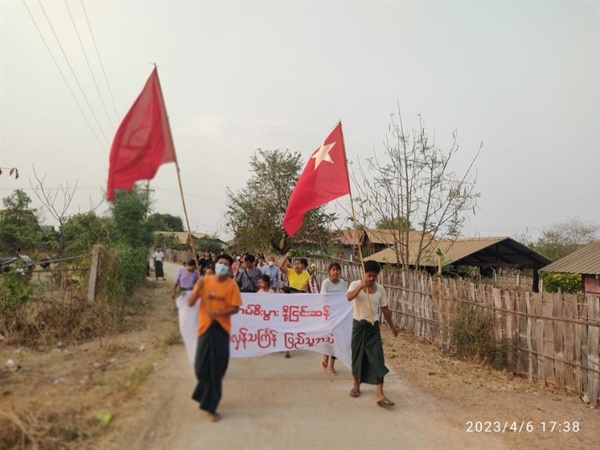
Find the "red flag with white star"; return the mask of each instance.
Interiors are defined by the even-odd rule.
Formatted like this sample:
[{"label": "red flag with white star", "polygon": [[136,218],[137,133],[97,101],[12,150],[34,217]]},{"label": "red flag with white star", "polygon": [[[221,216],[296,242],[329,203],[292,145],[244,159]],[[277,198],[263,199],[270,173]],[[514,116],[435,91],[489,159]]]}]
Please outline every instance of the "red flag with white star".
[{"label": "red flag with white star", "polygon": [[308,161],[291,194],[283,220],[283,226],[288,235],[292,236],[297,232],[301,225],[306,212],[323,205],[337,198],[350,193],[350,188],[342,130],[340,121],[318,149],[313,153]]}]

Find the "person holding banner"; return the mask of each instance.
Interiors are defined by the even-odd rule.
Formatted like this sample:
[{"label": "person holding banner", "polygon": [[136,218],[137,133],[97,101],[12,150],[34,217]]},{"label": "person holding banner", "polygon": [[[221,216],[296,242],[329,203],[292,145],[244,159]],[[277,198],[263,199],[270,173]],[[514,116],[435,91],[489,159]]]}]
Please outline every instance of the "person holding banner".
[{"label": "person holding banner", "polygon": [[194,259],[190,259],[188,262],[184,262],[184,266],[180,268],[173,286],[172,293],[172,299],[176,299],[178,293],[182,296],[186,291],[191,291],[195,285],[199,277],[198,269],[197,271],[196,266],[196,262]]},{"label": "person holding banner", "polygon": [[350,392],[350,396],[355,398],[360,395],[360,383],[376,384],[376,403],[382,407],[391,407],[395,404],[385,396],[383,390],[384,377],[389,371],[385,365],[379,322],[379,312],[383,313],[384,318],[390,327],[394,336],[398,336],[398,331],[392,321],[386,293],[382,285],[376,282],[381,266],[375,261],[365,261],[364,266],[365,279],[354,281],[349,286],[346,296],[349,301],[354,301],[353,310],[353,321],[351,347],[352,353],[352,372],[354,385]]},{"label": "person holding banner", "polygon": [[222,384],[228,365],[230,351],[231,315],[238,313],[242,302],[240,291],[236,282],[229,276],[233,259],[228,254],[222,254],[217,257],[215,268],[215,275],[207,275],[198,280],[189,298],[188,305],[192,308],[199,297],[200,302],[197,333],[198,337],[195,361],[195,372],[198,383],[191,397],[200,404],[200,409],[207,412],[211,421],[216,422],[222,417],[216,412],[222,395]]},{"label": "person holding banner", "polygon": [[[346,281],[340,277],[341,273],[341,268],[340,264],[336,262],[331,262],[328,267],[328,278],[322,281],[320,293],[346,293]],[[337,373],[334,367],[334,365],[336,358],[332,355],[324,354],[321,363],[322,367],[327,370],[330,374],[334,375]]]}]

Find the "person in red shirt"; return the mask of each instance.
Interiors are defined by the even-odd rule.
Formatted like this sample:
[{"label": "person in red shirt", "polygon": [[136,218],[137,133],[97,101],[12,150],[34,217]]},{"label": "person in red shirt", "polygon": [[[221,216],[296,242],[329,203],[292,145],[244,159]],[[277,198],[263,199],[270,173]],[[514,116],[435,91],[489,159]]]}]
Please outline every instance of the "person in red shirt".
[{"label": "person in red shirt", "polygon": [[222,396],[222,385],[229,361],[229,340],[231,329],[231,316],[239,312],[239,308],[242,304],[241,295],[238,285],[231,277],[231,267],[233,260],[228,254],[221,254],[216,258],[215,275],[206,275],[198,280],[189,298],[188,305],[193,307],[195,302],[200,299],[198,326],[197,330],[198,340],[195,361],[195,372],[198,383],[191,397],[200,404],[200,409],[207,412],[211,421],[216,422],[222,417],[216,412]]}]

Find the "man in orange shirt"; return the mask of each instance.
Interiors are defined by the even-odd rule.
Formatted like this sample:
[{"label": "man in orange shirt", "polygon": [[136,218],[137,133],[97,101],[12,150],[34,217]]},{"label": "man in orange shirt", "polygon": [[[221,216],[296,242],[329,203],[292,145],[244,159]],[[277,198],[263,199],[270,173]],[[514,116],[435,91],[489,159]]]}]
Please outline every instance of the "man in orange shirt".
[{"label": "man in orange shirt", "polygon": [[197,333],[198,339],[195,361],[195,372],[198,383],[191,397],[200,404],[200,408],[208,413],[211,421],[215,422],[219,420],[220,416],[216,411],[222,396],[222,383],[227,369],[229,358],[229,338],[231,330],[231,315],[238,313],[242,303],[240,291],[237,284],[230,276],[233,259],[228,254],[222,254],[217,257],[215,267],[215,275],[209,275],[200,278],[194,287],[188,301],[189,306],[194,306],[195,302],[200,298],[199,316]]}]

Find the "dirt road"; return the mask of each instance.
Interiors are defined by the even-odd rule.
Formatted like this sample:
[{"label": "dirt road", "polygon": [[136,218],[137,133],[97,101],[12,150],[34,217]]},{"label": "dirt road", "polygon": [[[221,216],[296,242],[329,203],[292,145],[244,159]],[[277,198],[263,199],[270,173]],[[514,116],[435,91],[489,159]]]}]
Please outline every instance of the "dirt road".
[{"label": "dirt road", "polygon": [[[376,406],[373,386],[363,386],[360,398],[350,398],[351,373],[340,364],[338,376],[330,376],[320,365],[320,354],[297,351],[287,360],[280,353],[252,359],[231,359],[220,408],[224,420],[211,424],[190,397],[196,382],[177,329],[177,313],[170,297],[172,282],[152,279],[130,300],[137,306],[127,310],[117,333],[79,342],[40,342],[38,347],[0,345],[0,401],[0,448],[61,448],[82,450],[242,448],[432,448],[441,449],[466,448],[547,450],[600,448],[600,410],[583,403],[577,395],[548,388],[478,362],[460,360],[446,354],[421,337],[402,332],[396,339],[384,326],[383,339],[387,365],[391,372],[386,378],[386,392],[397,404],[391,411]],[[488,422],[519,427],[529,423],[532,429],[498,431],[480,428]],[[166,264],[167,275],[171,280],[179,266]]]},{"label": "dirt road", "polygon": [[[428,449],[433,448],[478,448],[497,449],[506,448],[496,436],[465,432],[448,423],[446,411],[431,397],[414,389],[409,389],[394,370],[385,378],[386,395],[397,403],[393,409],[385,409],[376,405],[374,386],[363,385],[360,398],[349,397],[352,380],[350,370],[340,365],[337,376],[332,376],[320,366],[320,354],[308,351],[293,352],[291,359],[285,359],[282,354],[272,354],[263,357],[231,360],[224,384],[224,396],[219,409],[223,417],[221,422],[213,424],[189,397],[196,383],[192,367],[187,361],[182,347],[178,346],[171,349],[162,369],[153,377],[151,389],[158,398],[153,403],[156,407],[132,444],[136,448],[170,449],[239,448],[329,448],[359,449],[402,448]],[[178,266],[166,264],[167,277],[173,277]]]},{"label": "dirt road", "polygon": [[224,396],[219,409],[223,417],[221,422],[212,424],[189,397],[196,380],[181,348],[176,348],[167,359],[165,369],[159,373],[153,383],[162,399],[152,419],[148,423],[136,448],[170,449],[261,448],[339,448],[350,449],[413,448],[417,449],[446,448],[481,448],[496,449],[505,448],[495,436],[472,434],[457,429],[446,422],[447,416],[434,399],[403,385],[402,381],[394,372],[386,377],[386,388],[388,396],[396,401],[396,407],[390,411],[375,405],[374,387],[363,385],[360,398],[350,398],[351,373],[341,366],[338,376],[332,376],[320,367],[320,356],[312,352],[295,352],[289,360],[278,354],[256,358],[231,360],[224,386]]}]

